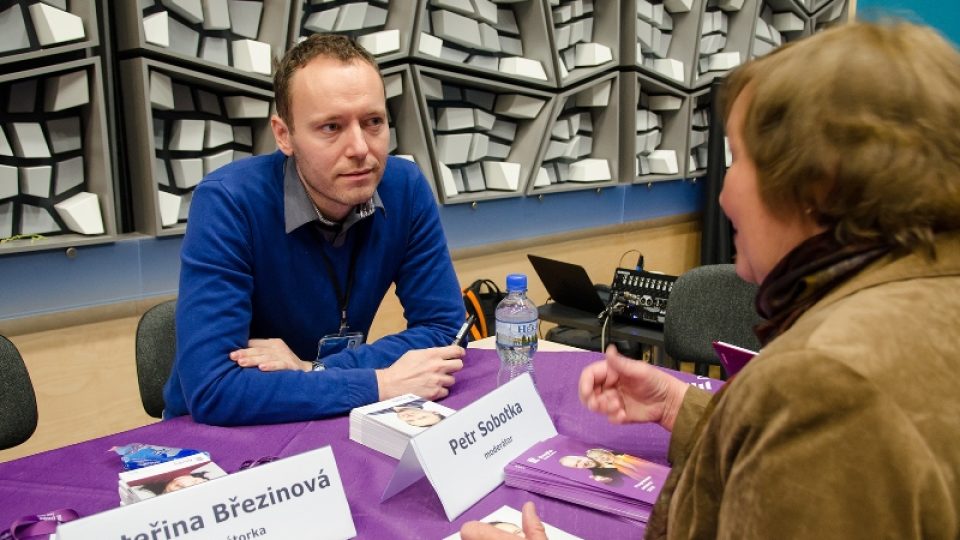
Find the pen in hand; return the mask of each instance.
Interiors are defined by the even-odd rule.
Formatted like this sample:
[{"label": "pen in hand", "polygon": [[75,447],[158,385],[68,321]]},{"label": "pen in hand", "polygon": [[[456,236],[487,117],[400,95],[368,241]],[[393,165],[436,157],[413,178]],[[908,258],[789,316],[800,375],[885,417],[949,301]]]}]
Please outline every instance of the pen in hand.
[{"label": "pen in hand", "polygon": [[451,345],[463,346],[463,342],[467,335],[468,330],[472,326],[476,319],[475,315],[470,315],[463,324],[458,331]]}]

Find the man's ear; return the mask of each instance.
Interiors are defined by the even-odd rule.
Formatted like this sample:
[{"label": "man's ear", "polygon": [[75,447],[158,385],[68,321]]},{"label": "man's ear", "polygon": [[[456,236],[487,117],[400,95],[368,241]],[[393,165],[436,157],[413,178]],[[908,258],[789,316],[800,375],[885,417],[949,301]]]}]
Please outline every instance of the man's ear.
[{"label": "man's ear", "polygon": [[271,116],[271,126],[277,146],[283,153],[289,157],[293,155],[293,149],[290,138],[290,131],[286,123],[277,115],[275,114]]}]

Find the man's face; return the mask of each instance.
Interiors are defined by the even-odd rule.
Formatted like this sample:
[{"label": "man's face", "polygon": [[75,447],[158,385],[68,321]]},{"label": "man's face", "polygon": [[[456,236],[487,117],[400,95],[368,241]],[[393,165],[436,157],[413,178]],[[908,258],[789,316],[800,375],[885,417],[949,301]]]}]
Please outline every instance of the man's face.
[{"label": "man's face", "polygon": [[443,419],[438,414],[432,411],[428,411],[417,408],[402,408],[397,411],[397,417],[410,425],[416,427],[429,427],[438,423]]},{"label": "man's face", "polygon": [[342,220],[353,207],[371,198],[382,176],[386,163],[389,140],[384,89],[379,75],[371,65],[358,60],[347,63],[329,57],[317,57],[294,74],[290,86],[290,112],[293,125],[288,125],[276,115],[270,121],[279,148],[286,155],[295,157],[300,176],[310,197],[324,216],[336,220]]},{"label": "man's face", "polygon": [[571,468],[593,468],[598,466],[597,462],[585,456],[563,456],[559,461],[561,465]]}]

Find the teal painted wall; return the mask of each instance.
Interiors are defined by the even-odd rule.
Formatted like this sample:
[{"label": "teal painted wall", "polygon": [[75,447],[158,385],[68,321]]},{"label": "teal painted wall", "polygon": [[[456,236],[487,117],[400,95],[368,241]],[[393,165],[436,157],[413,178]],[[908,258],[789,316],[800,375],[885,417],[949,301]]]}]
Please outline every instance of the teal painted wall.
[{"label": "teal painted wall", "polygon": [[934,27],[955,44],[960,44],[960,1],[956,0],[857,0],[857,18],[867,20],[877,20],[890,17],[895,17],[929,25]]}]

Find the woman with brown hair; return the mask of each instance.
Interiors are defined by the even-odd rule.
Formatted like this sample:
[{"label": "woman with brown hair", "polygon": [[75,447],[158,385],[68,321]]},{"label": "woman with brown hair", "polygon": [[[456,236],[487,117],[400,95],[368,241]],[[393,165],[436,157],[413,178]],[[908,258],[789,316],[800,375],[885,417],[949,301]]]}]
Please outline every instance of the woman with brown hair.
[{"label": "woman with brown hair", "polygon": [[743,279],[760,284],[756,305],[767,321],[757,331],[764,348],[714,397],[647,365],[608,351],[606,359],[587,367],[581,376],[580,395],[586,406],[616,422],[657,422],[672,432],[669,455],[673,468],[646,530],[647,538],[960,538],[960,293],[960,54],[931,29],[905,23],[884,25],[858,23],[838,27],[794,43],[732,72],[725,86],[725,116],[733,157],[719,201],[735,228],[736,270]]}]

